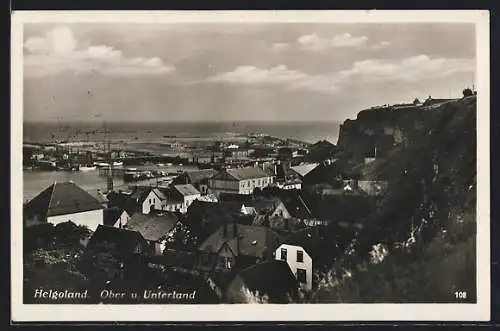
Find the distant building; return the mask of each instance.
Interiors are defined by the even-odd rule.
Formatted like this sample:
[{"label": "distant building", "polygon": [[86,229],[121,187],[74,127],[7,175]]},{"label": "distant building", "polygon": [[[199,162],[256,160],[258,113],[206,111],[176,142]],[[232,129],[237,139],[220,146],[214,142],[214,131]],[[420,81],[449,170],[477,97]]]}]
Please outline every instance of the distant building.
[{"label": "distant building", "polygon": [[257,167],[248,167],[244,168],[240,168],[226,169],[220,172],[209,180],[209,188],[211,192],[217,195],[224,192],[229,193],[248,194],[252,194],[255,188],[263,188],[269,186],[273,181],[273,175]]},{"label": "distant building", "polygon": [[179,220],[178,216],[174,213],[170,212],[161,212],[159,213],[153,213],[146,215],[138,213],[134,214],[127,223],[126,228],[140,233],[148,243],[152,249],[155,255],[161,255],[166,246],[167,237],[177,224]]},{"label": "distant building", "polygon": [[50,186],[26,204],[24,211],[26,226],[47,222],[55,225],[69,221],[77,225],[82,225],[87,227],[94,232],[98,226],[103,224],[103,207],[97,199],[87,192],[72,182],[56,183]]},{"label": "distant building", "polygon": [[214,169],[203,169],[194,171],[184,172],[180,175],[174,179],[172,183],[175,185],[186,184],[190,184],[194,186],[201,194],[208,194],[208,180],[218,173],[218,171]]}]

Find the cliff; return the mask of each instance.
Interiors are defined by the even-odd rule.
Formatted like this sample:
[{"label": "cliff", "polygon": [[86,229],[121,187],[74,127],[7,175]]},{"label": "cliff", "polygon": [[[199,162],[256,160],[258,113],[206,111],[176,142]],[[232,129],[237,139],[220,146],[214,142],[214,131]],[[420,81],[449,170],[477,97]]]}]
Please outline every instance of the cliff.
[{"label": "cliff", "polygon": [[[428,107],[416,107],[397,110],[389,108],[365,110],[359,113],[357,119],[344,122],[340,132],[339,143],[352,156],[360,158],[366,149],[375,144],[381,151],[376,161],[362,170],[374,177],[379,173],[385,173],[388,181],[388,189],[379,201],[376,211],[365,221],[364,228],[352,242],[351,247],[338,261],[330,276],[330,281],[324,281],[315,295],[316,301],[329,302],[475,302],[476,238],[476,96],[465,98]],[[467,291],[467,298],[459,300],[454,296],[455,291]]]},{"label": "cliff", "polygon": [[407,144],[410,141],[416,139],[427,132],[429,123],[435,115],[440,113],[442,108],[448,108],[453,105],[456,101],[445,102],[429,105],[424,104],[414,105],[376,107],[360,111],[355,120],[347,119],[340,127],[339,136],[337,145],[344,150],[349,157],[354,163],[363,161],[365,157],[381,157],[385,156],[393,150],[395,146]]}]

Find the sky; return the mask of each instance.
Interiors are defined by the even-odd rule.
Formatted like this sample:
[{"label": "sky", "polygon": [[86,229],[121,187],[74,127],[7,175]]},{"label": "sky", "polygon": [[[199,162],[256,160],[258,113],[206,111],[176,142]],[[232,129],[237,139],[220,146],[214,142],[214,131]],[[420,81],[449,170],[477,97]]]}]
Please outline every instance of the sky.
[{"label": "sky", "polygon": [[473,24],[431,23],[345,24],[325,23],[172,23],[145,23],[49,24],[24,24],[23,67],[24,121],[134,121],[157,122],[208,121],[341,121],[354,117],[360,110],[378,105],[410,102],[415,98],[424,99],[430,95],[435,98],[459,97],[464,88],[474,83],[476,63],[475,29]]}]

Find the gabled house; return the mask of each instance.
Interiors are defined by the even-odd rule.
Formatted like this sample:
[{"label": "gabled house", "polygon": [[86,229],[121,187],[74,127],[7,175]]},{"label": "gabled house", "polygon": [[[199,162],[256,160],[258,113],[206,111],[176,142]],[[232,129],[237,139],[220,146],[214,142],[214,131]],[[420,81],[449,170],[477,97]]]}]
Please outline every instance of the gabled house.
[{"label": "gabled house", "polygon": [[274,260],[270,260],[251,266],[239,271],[230,283],[225,292],[225,302],[230,303],[262,303],[283,304],[292,302],[297,296],[298,285],[294,276],[286,263],[282,261]]},{"label": "gabled house", "polygon": [[176,226],[179,220],[177,214],[170,212],[159,212],[157,213],[144,214],[136,213],[131,217],[126,226],[127,229],[139,232],[148,243],[156,255],[161,255],[166,246],[167,238],[169,234]]},{"label": "gabled house", "polygon": [[100,202],[89,193],[71,181],[69,182],[55,183],[44,190],[25,205],[24,212],[25,225],[30,226],[36,224],[48,222],[55,225],[70,221],[77,225],[82,225],[87,227],[94,232],[98,226],[103,224],[103,208]]},{"label": "gabled house", "polygon": [[142,203],[142,214],[148,214],[153,210],[176,211],[186,213],[188,208],[192,203],[192,202],[201,197],[200,193],[192,184],[182,184],[167,188],[154,188],[149,191],[148,195],[146,195]]},{"label": "gabled house", "polygon": [[218,173],[218,171],[214,169],[202,169],[199,170],[184,172],[173,180],[173,185],[191,184],[203,195],[208,193],[208,180]]},{"label": "gabled house", "polygon": [[142,264],[143,260],[142,257],[150,254],[150,249],[146,241],[139,232],[107,226],[99,225],[90,239],[80,260],[81,269],[93,280],[107,281],[115,279],[136,279],[141,277]]},{"label": "gabled house", "polygon": [[103,210],[104,216],[104,225],[120,228],[124,228],[127,224],[131,216],[128,214],[126,210],[122,209],[119,207],[112,207]]},{"label": "gabled house", "polygon": [[290,243],[286,241],[278,247],[275,252],[275,259],[286,262],[292,272],[300,285],[302,287],[307,290],[312,290],[312,280],[313,276],[312,271],[313,260],[306,250],[300,244]]},{"label": "gabled house", "polygon": [[263,188],[268,186],[273,183],[274,176],[258,167],[246,167],[242,168],[238,168],[224,169],[209,180],[209,190],[218,196],[221,192],[222,193],[252,194],[255,188]]},{"label": "gabled house", "polygon": [[338,237],[344,235],[341,233],[333,233],[332,228],[320,227],[311,227],[297,231],[284,238],[283,243],[276,248],[275,254],[275,258],[286,262],[297,279],[301,287],[306,290],[311,290],[315,286],[313,276],[314,270],[326,271],[333,262],[335,257],[340,254],[344,247],[338,241]]},{"label": "gabled house", "polygon": [[238,224],[234,223],[226,223],[204,241],[199,248],[200,251],[208,253],[216,254],[220,257],[217,269],[230,271],[236,265],[240,268],[246,265],[250,265],[271,259],[273,254],[273,249],[281,241],[281,237],[267,227]]},{"label": "gabled house", "polygon": [[187,212],[187,210],[192,203],[197,199],[201,197],[201,194],[193,185],[189,184],[182,184],[178,185],[174,185],[175,190],[179,193],[182,198],[183,203],[180,212],[185,213]]},{"label": "gabled house", "polygon": [[195,200],[190,206],[182,222],[201,242],[220,228],[223,224],[235,222],[237,223],[249,225],[252,223],[253,217],[251,216],[241,214],[241,203],[225,202],[214,203]]}]

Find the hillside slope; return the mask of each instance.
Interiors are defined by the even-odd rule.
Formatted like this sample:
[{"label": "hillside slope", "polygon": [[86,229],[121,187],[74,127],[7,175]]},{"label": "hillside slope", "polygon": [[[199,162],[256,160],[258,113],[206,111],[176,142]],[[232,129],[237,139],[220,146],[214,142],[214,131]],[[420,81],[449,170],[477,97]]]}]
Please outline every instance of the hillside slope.
[{"label": "hillside slope", "polygon": [[[455,291],[466,291],[468,297],[459,301],[474,302],[476,298],[475,261],[476,239],[476,97],[472,96],[431,108],[407,109],[402,112],[385,110],[366,111],[341,129],[339,142],[350,155],[359,155],[371,144],[382,146],[383,154],[372,164],[363,168],[367,177],[377,177],[381,172],[388,179],[389,185],[376,210],[366,222],[364,229],[353,241],[350,249],[337,261],[336,266],[324,280],[312,300],[317,302],[457,302]],[[403,139],[393,139],[396,131]]]}]

